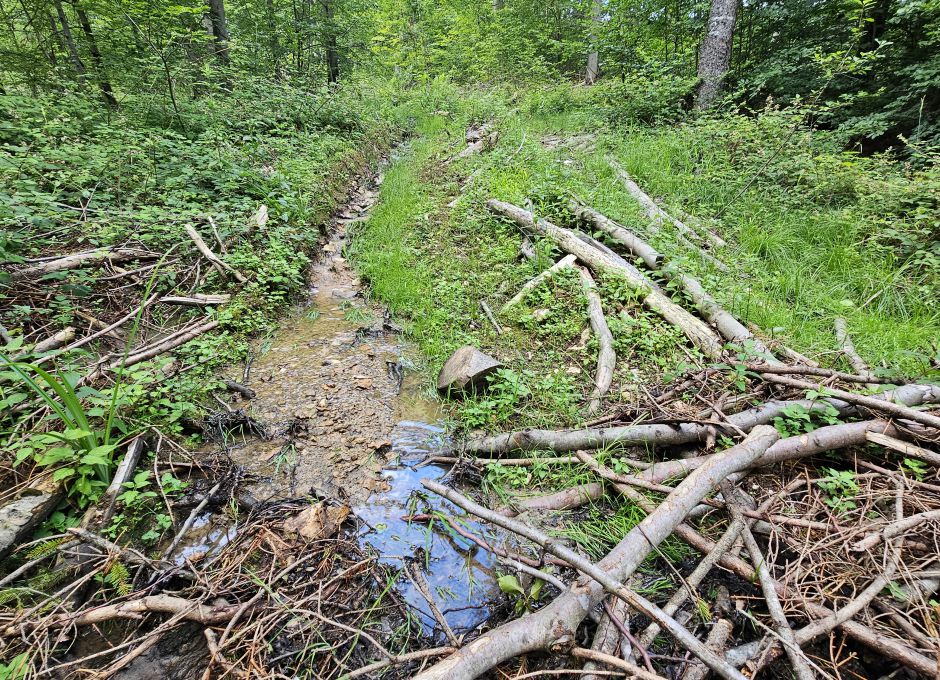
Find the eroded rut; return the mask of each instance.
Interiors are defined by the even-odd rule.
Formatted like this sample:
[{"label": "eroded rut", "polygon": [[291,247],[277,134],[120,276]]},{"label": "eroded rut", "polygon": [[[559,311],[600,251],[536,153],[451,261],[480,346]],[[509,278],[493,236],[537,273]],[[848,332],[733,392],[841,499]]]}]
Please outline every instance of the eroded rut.
[{"label": "eroded rut", "polygon": [[[420,378],[411,368],[413,351],[407,347],[381,307],[366,300],[361,280],[343,255],[350,231],[367,218],[377,199],[381,176],[363,181],[338,217],[317,262],[312,266],[308,298],[272,337],[257,342],[255,357],[241,378],[256,397],[239,405],[265,429],[266,437],[241,437],[226,443],[227,452],[244,473],[238,494],[250,505],[303,497],[352,513],[342,529],[399,575],[394,587],[428,635],[444,640],[444,631],[427,600],[432,599],[452,630],[459,635],[485,622],[498,595],[494,557],[448,527],[445,522],[411,521],[411,515],[458,517],[462,527],[482,537],[487,530],[442,499],[423,493],[421,479],[439,479],[447,473],[440,467],[422,464],[429,455],[439,454],[448,447],[448,436],[440,421],[439,404],[422,392]],[[178,561],[217,552],[238,530],[222,515],[206,515],[198,520],[189,538],[174,555]],[[383,621],[389,633],[403,622]]]}]

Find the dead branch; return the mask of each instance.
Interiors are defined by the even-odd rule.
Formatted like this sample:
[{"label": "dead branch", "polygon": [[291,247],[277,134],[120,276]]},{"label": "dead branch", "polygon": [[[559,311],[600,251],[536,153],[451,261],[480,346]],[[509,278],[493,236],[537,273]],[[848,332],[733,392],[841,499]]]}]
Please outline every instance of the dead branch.
[{"label": "dead branch", "polygon": [[661,208],[641,189],[623,167],[613,157],[608,156],[607,160],[621,182],[634,199],[640,204],[644,212],[651,221],[652,233],[658,232],[660,227],[667,223],[672,224],[676,230],[676,239],[686,247],[698,253],[704,259],[708,261],[720,271],[726,273],[730,271],[728,267],[702,248],[694,243],[689,239],[700,237],[695,231],[676,218],[670,215]]},{"label": "dead branch", "polygon": [[[722,655],[733,630],[733,623],[728,617],[730,610],[730,603],[728,591],[724,586],[720,586],[715,609],[719,616],[713,623],[706,640],[705,646]],[[702,664],[694,661],[682,676],[682,680],[706,680],[709,674],[709,669]]]},{"label": "dead branch", "polygon": [[853,552],[860,552],[869,550],[881,543],[901,535],[922,524],[940,519],[940,509],[916,514],[889,524],[879,531],[870,534],[850,547]]},{"label": "dead branch", "polygon": [[714,332],[705,324],[668,298],[641,272],[625,261],[617,261],[606,253],[586,243],[569,230],[564,229],[544,220],[536,220],[530,212],[509,203],[490,199],[486,206],[493,212],[508,218],[525,228],[532,230],[550,239],[567,252],[574,255],[597,273],[610,275],[625,281],[643,299],[643,304],[669,322],[681,329],[691,342],[708,357],[715,358],[721,354],[721,344]]},{"label": "dead branch", "polygon": [[241,283],[246,283],[248,279],[242,274],[227,264],[212,251],[192,225],[186,225],[185,230],[187,234],[194,243],[203,256],[222,274],[226,272],[230,273],[235,279]]},{"label": "dead branch", "polygon": [[859,375],[813,366],[778,366],[780,365],[753,364],[747,364],[747,369],[751,371],[765,374],[786,375],[810,375],[822,377],[829,377],[848,382],[867,383],[871,386],[875,383],[880,385],[887,384],[899,384],[896,380],[889,378],[879,378],[868,375]]},{"label": "dead branch", "polygon": [[578,267],[583,289],[588,301],[590,325],[598,341],[598,354],[597,367],[595,375],[595,387],[587,411],[588,415],[595,415],[600,409],[602,401],[610,387],[616,363],[616,354],[614,348],[614,340],[606,321],[603,310],[603,306],[594,280],[586,269]]},{"label": "dead branch", "polygon": [[18,280],[38,278],[51,273],[79,268],[92,264],[99,264],[106,261],[113,263],[137,259],[151,259],[158,256],[148,251],[126,248],[107,248],[107,247],[61,257],[29,267],[11,272],[11,278]]},{"label": "dead branch", "polygon": [[560,259],[550,267],[525,283],[515,295],[501,307],[500,314],[505,314],[509,309],[518,304],[524,299],[527,294],[539,286],[542,282],[546,280],[562,269],[574,265],[576,258],[574,255],[569,254]]},{"label": "dead branch", "polygon": [[503,334],[503,329],[495,318],[495,316],[486,301],[481,299],[479,305],[487,318],[493,326],[498,336]]},{"label": "dead branch", "polygon": [[605,664],[627,671],[631,675],[627,676],[641,680],[667,680],[662,676],[650,672],[620,658],[615,656],[591,649],[576,647],[568,652],[574,657]]},{"label": "dead branch", "polygon": [[884,398],[879,395],[870,397],[839,389],[804,381],[766,373],[761,373],[762,379],[768,382],[806,390],[813,390],[824,394],[831,395],[850,403],[870,409],[890,414],[894,416],[921,423],[934,428],[940,428],[940,417],[919,411]]},{"label": "dead branch", "polygon": [[[857,352],[851,337],[848,332],[845,319],[839,317],[834,320],[834,326],[836,338],[840,349],[846,357],[857,374],[864,377],[872,377],[871,372],[868,365]],[[880,382],[872,380],[869,384],[870,387],[875,387],[875,383]]]},{"label": "dead branch", "polygon": [[765,558],[750,529],[743,521],[743,516],[740,510],[740,495],[726,482],[721,487],[735,521],[742,520],[742,535],[760,584],[770,616],[776,628],[777,633],[783,643],[785,651],[798,680],[814,680],[815,676],[807,660],[798,646],[792,629],[787,619],[775,589],[774,580],[768,569]]},{"label": "dead branch", "polygon": [[220,305],[228,303],[232,296],[228,294],[201,294],[197,293],[187,297],[171,296],[160,297],[159,302],[163,304],[197,307]]},{"label": "dead branch", "polygon": [[183,619],[207,625],[215,625],[228,621],[238,608],[238,605],[205,605],[199,602],[163,594],[152,596],[148,596],[119,603],[106,605],[77,614],[62,615],[57,622],[61,624],[91,625],[117,618],[139,619],[145,613],[165,613],[181,615]]},{"label": "dead branch", "polygon": [[866,431],[866,437],[867,441],[877,444],[901,453],[906,456],[924,461],[936,467],[940,468],[940,454],[928,450],[921,447],[881,433],[872,431]]},{"label": "dead branch", "polygon": [[769,349],[732,315],[720,306],[696,278],[682,272],[672,266],[663,266],[664,257],[639,237],[595,210],[575,203],[571,206],[576,215],[588,221],[626,247],[635,255],[641,258],[651,270],[661,272],[665,277],[674,282],[689,296],[698,312],[707,320],[715,325],[721,335],[726,341],[734,343],[751,342],[755,349],[765,356],[768,362],[777,363]]},{"label": "dead branch", "polygon": [[437,656],[442,656],[450,654],[457,650],[452,647],[439,647],[437,648],[427,649],[395,656],[390,656],[384,660],[373,663],[340,676],[339,680],[354,680],[354,678],[366,676],[370,677],[377,671],[390,667],[397,666]]},{"label": "dead branch", "polygon": [[[516,450],[549,450],[560,452],[602,448],[613,444],[671,446],[703,441],[707,435],[709,424],[693,423],[658,424],[560,431],[531,429],[509,432],[470,440],[465,443],[464,449],[467,453],[497,455]],[[770,401],[752,409],[728,416],[728,422],[736,428],[747,431],[757,425],[772,422],[774,418],[783,415],[785,410],[793,406],[799,406],[810,411],[827,409],[829,405],[836,408],[843,417],[855,413],[850,404],[837,398],[826,398],[818,400]],[[874,395],[869,399],[910,406],[940,402],[940,386],[924,385],[906,385],[891,391]]]},{"label": "dead branch", "polygon": [[126,360],[117,359],[108,365],[109,370],[115,370],[121,366],[128,367],[153,358],[178,347],[201,335],[214,329],[219,325],[219,321],[214,320],[199,324],[199,323],[186,327],[170,336],[147,347],[141,349],[127,356]]},{"label": "dead branch", "polygon": [[561,557],[594,580],[582,579],[549,605],[524,619],[512,621],[481,636],[450,657],[419,676],[423,680],[446,678],[453,680],[473,679],[506,659],[537,649],[549,649],[570,644],[579,624],[607,590],[627,601],[633,607],[648,615],[721,676],[740,679],[740,675],[719,659],[700,642],[654,605],[619,585],[638,567],[653,548],[667,538],[688,513],[729,474],[745,467],[780,437],[772,427],[756,428],[745,442],[714,456],[709,466],[700,468],[686,478],[666,500],[636,527],[596,566],[530,527],[483,508],[450,489],[434,482],[423,481],[424,486],[476,515],[539,543],[549,552]]}]

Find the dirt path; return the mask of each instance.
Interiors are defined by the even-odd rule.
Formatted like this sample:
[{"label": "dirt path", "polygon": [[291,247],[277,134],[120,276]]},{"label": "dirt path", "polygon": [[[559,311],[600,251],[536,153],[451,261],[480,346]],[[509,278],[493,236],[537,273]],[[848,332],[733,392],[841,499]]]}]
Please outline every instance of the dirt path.
[{"label": "dirt path", "polygon": [[[366,219],[377,200],[380,178],[363,180],[337,218],[318,259],[311,269],[309,296],[273,336],[258,342],[247,372],[235,377],[256,393],[252,399],[231,405],[242,408],[264,429],[266,437],[249,436],[223,443],[231,458],[244,474],[238,497],[250,505],[308,497],[350,509],[356,526],[347,531],[394,573],[405,563],[420,569],[432,598],[454,632],[465,632],[485,622],[498,595],[494,557],[450,532],[404,519],[413,512],[460,516],[465,525],[480,536],[487,530],[445,501],[422,494],[421,478],[441,479],[447,471],[438,467],[420,465],[428,455],[439,454],[449,446],[438,403],[422,393],[420,376],[411,369],[410,351],[381,307],[366,300],[361,280],[342,255],[352,225]],[[225,515],[202,516],[176,555],[177,560],[215,553],[234,537],[234,529]],[[444,641],[444,633],[419,586],[402,571],[395,586],[400,598],[411,607],[424,632]],[[402,621],[389,621],[393,628]]]}]

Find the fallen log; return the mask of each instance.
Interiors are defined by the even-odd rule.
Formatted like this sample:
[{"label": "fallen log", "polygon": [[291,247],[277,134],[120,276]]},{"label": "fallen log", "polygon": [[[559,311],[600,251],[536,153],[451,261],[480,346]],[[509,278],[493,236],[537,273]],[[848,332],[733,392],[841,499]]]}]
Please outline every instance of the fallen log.
[{"label": "fallen log", "polygon": [[573,202],[570,208],[575,215],[592,224],[642,259],[650,269],[661,272],[666,278],[674,282],[689,296],[698,312],[716,327],[721,335],[726,341],[741,344],[748,342],[770,362],[777,363],[768,347],[752,334],[750,330],[717,303],[696,278],[679,271],[673,266],[663,266],[664,256],[627,229],[593,209]]},{"label": "fallen log", "polygon": [[895,402],[880,395],[867,396],[831,387],[768,373],[761,373],[762,379],[768,382],[806,390],[811,390],[824,394],[833,396],[846,402],[916,422],[935,428],[940,428],[940,417],[929,414]]},{"label": "fallen log", "polygon": [[885,435],[881,433],[870,431],[866,431],[866,437],[867,441],[877,444],[901,453],[908,457],[921,460],[940,469],[940,454],[934,452],[896,438]]},{"label": "fallen log", "polygon": [[163,304],[197,307],[220,305],[228,303],[232,296],[228,294],[197,294],[190,296],[165,296],[160,298],[159,302]]},{"label": "fallen log", "polygon": [[[624,537],[611,552],[595,566],[574,553],[548,540],[543,547],[564,559],[592,578],[582,579],[544,608],[526,617],[512,621],[482,635],[451,656],[418,676],[419,680],[472,680],[503,661],[526,652],[570,646],[579,625],[594,605],[600,601],[610,583],[618,596],[625,595],[621,583],[636,570],[653,548],[667,538],[690,511],[728,475],[746,466],[765,451],[779,436],[773,428],[763,427],[755,429],[745,442],[714,456],[710,465],[701,467],[686,478],[662,504]],[[741,678],[737,672],[729,673],[725,663],[715,664],[715,655],[700,642],[654,606],[631,593],[626,602],[652,618],[678,639],[685,633],[693,640],[683,639],[679,642],[723,677]],[[471,502],[462,506],[472,513],[483,512],[486,519],[507,528],[518,529],[517,523]],[[467,500],[451,490],[433,482],[423,481],[424,486],[454,502]],[[534,541],[541,536],[528,531],[524,535]]]},{"label": "fallen log", "polygon": [[11,277],[16,280],[41,277],[51,273],[80,268],[90,264],[99,264],[106,261],[113,263],[137,259],[147,259],[156,258],[157,255],[148,251],[128,248],[113,248],[105,247],[52,259],[33,266],[11,272]]},{"label": "fallen log", "polygon": [[560,270],[574,265],[577,257],[569,254],[559,260],[550,267],[525,283],[515,295],[501,307],[500,312],[502,314],[506,313],[509,309],[518,304],[524,299],[526,295]]},{"label": "fallen log", "polygon": [[588,301],[589,318],[591,327],[598,341],[598,354],[597,367],[595,375],[595,386],[586,412],[590,415],[594,415],[600,410],[601,404],[610,387],[616,363],[616,354],[614,348],[614,340],[605,318],[601,299],[598,293],[594,280],[586,269],[579,267],[578,271],[581,279],[583,289]]},{"label": "fallen log", "polygon": [[[592,651],[620,658],[626,658],[631,655],[625,654],[618,656],[617,651],[624,642],[629,650],[629,642],[622,635],[608,613],[604,610],[598,623],[591,646]],[[622,600],[615,599],[612,608],[613,614],[620,617],[622,621],[627,620],[629,609]],[[602,662],[590,660],[583,667],[585,671],[596,671]],[[589,672],[582,676],[582,680],[600,680],[600,676],[592,672]]]},{"label": "fallen log", "polygon": [[656,289],[653,283],[637,269],[625,261],[617,261],[606,253],[585,242],[572,232],[544,220],[536,221],[532,213],[509,203],[491,199],[486,204],[491,211],[512,220],[521,226],[541,234],[555,242],[562,250],[574,255],[598,274],[606,274],[623,280],[637,293],[646,307],[682,330],[692,343],[707,357],[716,358],[721,354],[721,343],[715,334],[708,326]]},{"label": "fallen log", "polygon": [[242,274],[226,263],[212,251],[192,225],[186,225],[185,230],[187,234],[194,243],[202,255],[222,274],[226,272],[230,273],[235,279],[241,283],[246,283],[248,279]]},{"label": "fallen log", "polygon": [[641,206],[644,212],[651,221],[654,233],[662,226],[669,222],[675,227],[677,240],[688,248],[697,252],[719,270],[725,273],[730,271],[726,265],[691,241],[690,237],[697,238],[698,234],[680,220],[672,216],[657,205],[653,199],[642,190],[622,166],[613,157],[608,156],[607,160],[624,186],[631,195]]},{"label": "fallen log", "polygon": [[68,614],[60,616],[57,622],[62,624],[93,625],[117,618],[139,618],[142,613],[165,613],[179,615],[182,619],[196,622],[205,625],[216,625],[228,621],[235,613],[241,605],[207,605],[187,599],[162,594],[153,596],[148,596],[114,604],[105,605],[77,614]]},{"label": "fallen log", "polygon": [[[834,327],[837,340],[840,349],[846,357],[853,369],[858,375],[866,377],[872,377],[868,364],[865,362],[857,352],[852,339],[848,332],[845,319],[839,317],[834,320]],[[869,387],[875,387],[877,381],[873,380],[869,382]]]},{"label": "fallen log", "polygon": [[[517,450],[549,450],[557,452],[568,452],[583,449],[595,449],[616,444],[624,445],[676,446],[705,440],[711,424],[693,423],[653,424],[559,431],[533,429],[510,432],[469,440],[464,445],[465,452],[475,455],[498,455]],[[832,405],[843,417],[856,413],[852,405],[838,398],[825,398],[817,400],[769,401],[754,408],[728,416],[727,421],[734,428],[747,431],[759,424],[771,423],[775,417],[784,415],[787,409],[796,406],[812,411],[823,411]],[[878,401],[889,401],[908,406],[940,402],[940,386],[912,384],[868,397]]]},{"label": "fallen log", "polygon": [[59,348],[73,340],[75,336],[75,327],[68,326],[51,336],[37,343],[31,350],[34,353],[45,353]]}]

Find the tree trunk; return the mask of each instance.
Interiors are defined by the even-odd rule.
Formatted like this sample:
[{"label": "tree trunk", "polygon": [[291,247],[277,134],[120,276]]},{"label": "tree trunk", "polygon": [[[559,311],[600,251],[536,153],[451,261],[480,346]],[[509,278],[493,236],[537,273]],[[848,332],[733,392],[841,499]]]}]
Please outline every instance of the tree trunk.
[{"label": "tree trunk", "polygon": [[62,4],[61,0],[54,0],[54,5],[61,29],[61,37],[65,45],[70,60],[77,75],[81,78],[86,74],[86,68],[81,58],[71,32],[70,26]]},{"label": "tree trunk", "polygon": [[707,30],[699,50],[698,76],[700,80],[697,95],[696,108],[707,109],[720,93],[723,78],[728,71],[738,0],[712,0]]},{"label": "tree trunk", "polygon": [[223,65],[227,66],[230,60],[228,48],[229,36],[226,25],[224,0],[208,0],[209,13],[214,39],[216,45],[215,54],[218,59]]},{"label": "tree trunk", "polygon": [[95,68],[99,86],[103,98],[109,107],[117,107],[118,103],[114,95],[112,87],[107,77],[101,53],[98,48],[89,17],[79,3],[73,0],[73,5],[81,28],[86,40],[91,58]]},{"label": "tree trunk", "polygon": [[274,0],[266,0],[266,17],[268,26],[270,47],[274,64],[274,76],[275,80],[280,82],[283,78],[281,59],[281,47],[277,32],[277,27],[276,14]]},{"label": "tree trunk", "polygon": [[334,22],[334,10],[331,0],[321,0],[326,20],[325,24],[326,36],[325,42],[326,50],[326,59],[328,82],[331,84],[337,83],[339,79],[339,59],[336,30]]},{"label": "tree trunk", "polygon": [[594,0],[593,4],[592,19],[592,28],[589,35],[589,41],[592,46],[592,51],[588,54],[585,78],[585,84],[590,85],[594,84],[599,76],[599,55],[596,44],[598,39],[597,32],[603,13],[603,5],[602,0]]}]

